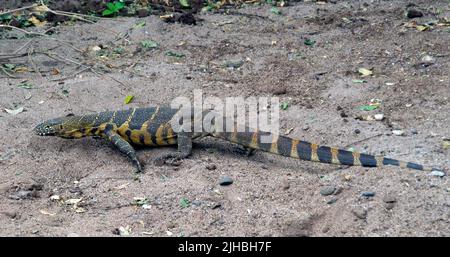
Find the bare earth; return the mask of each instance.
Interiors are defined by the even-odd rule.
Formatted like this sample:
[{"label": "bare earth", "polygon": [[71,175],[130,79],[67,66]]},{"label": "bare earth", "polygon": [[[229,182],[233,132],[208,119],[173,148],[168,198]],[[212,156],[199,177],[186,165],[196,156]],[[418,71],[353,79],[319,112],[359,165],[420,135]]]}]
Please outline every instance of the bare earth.
[{"label": "bare earth", "polygon": [[[449,1],[415,1],[344,1],[322,4],[304,1],[281,9],[282,15],[273,14],[269,5],[237,9],[241,14],[200,14],[197,26],[164,23],[157,16],[102,20],[95,24],[79,22],[58,26],[51,37],[69,42],[87,53],[83,55],[68,46],[47,37],[36,37],[25,49],[51,53],[56,60],[42,54],[34,54],[8,61],[18,66],[27,66],[30,71],[37,67],[41,72],[12,73],[13,79],[0,71],[0,236],[113,236],[117,234],[139,236],[450,236],[450,184],[447,176],[439,177],[422,172],[394,167],[373,168],[345,167],[301,161],[258,152],[248,158],[237,145],[209,138],[196,143],[193,155],[177,167],[152,165],[152,159],[174,148],[141,149],[138,156],[146,165],[144,174],[134,175],[134,168],[128,160],[104,141],[92,139],[71,140],[37,137],[31,129],[42,121],[72,113],[79,114],[168,103],[177,96],[192,96],[193,89],[200,89],[208,96],[278,96],[290,106],[281,112],[281,133],[291,130],[289,136],[325,145],[341,147],[439,167],[448,172],[450,165],[450,150],[442,146],[450,136],[450,27],[436,25],[424,31],[404,25],[412,21],[403,15],[410,2],[425,15],[415,20],[419,23],[450,16]],[[0,53],[12,53],[29,40],[17,31],[3,31],[0,43]],[[123,50],[122,55],[99,57],[90,50],[101,44],[107,53],[120,46]],[[374,111],[362,111],[357,108],[374,98],[382,99],[381,107]],[[112,30],[122,34],[141,21],[146,21],[145,26],[131,30],[126,38],[117,40]],[[384,121],[363,121],[354,117],[384,113]],[[140,48],[141,40],[153,40],[159,43],[158,49],[148,50]],[[69,77],[82,69],[71,60],[95,67],[96,74],[87,70]],[[373,69],[373,76],[361,78],[357,70],[363,68]],[[2,110],[23,106],[25,111],[14,116]],[[228,186],[219,186],[222,176],[230,176],[235,182]],[[328,186],[336,187],[334,194],[325,196],[319,192]],[[134,203],[136,197],[147,199],[146,209]],[[17,87],[24,80],[33,85],[33,90]],[[406,136],[393,136],[392,129],[404,129]],[[167,51],[186,54],[184,58],[166,56]],[[132,104],[124,105],[125,95],[135,95]],[[306,38],[316,41],[312,47],[304,43]],[[366,191],[375,192],[373,197],[361,196]],[[364,79],[368,83],[354,83],[354,79]],[[422,60],[428,54],[433,60]],[[217,169],[206,169],[214,163]],[[183,198],[191,203],[183,206]],[[18,39],[6,38],[16,34]]]}]

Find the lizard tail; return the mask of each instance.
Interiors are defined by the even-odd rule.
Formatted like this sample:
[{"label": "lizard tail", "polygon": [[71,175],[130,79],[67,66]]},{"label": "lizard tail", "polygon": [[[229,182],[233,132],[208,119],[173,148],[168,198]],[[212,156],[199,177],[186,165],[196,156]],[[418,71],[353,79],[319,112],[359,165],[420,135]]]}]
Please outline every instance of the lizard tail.
[{"label": "lizard tail", "polygon": [[321,146],[316,144],[266,132],[257,131],[255,132],[226,132],[214,133],[213,136],[224,139],[231,142],[239,144],[252,149],[256,149],[275,154],[304,160],[325,163],[340,165],[371,167],[377,167],[390,165],[419,170],[427,171],[438,170],[433,168],[424,166],[413,162],[406,162],[381,156],[377,156],[361,153],[325,146]]}]

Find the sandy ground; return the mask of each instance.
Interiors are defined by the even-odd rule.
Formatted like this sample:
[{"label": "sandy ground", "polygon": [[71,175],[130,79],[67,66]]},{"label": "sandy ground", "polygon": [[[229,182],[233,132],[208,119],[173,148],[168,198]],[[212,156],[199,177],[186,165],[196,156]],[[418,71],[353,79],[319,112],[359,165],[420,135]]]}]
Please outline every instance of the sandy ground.
[{"label": "sandy ground", "polygon": [[[111,236],[128,233],[132,236],[450,236],[450,184],[447,176],[437,177],[428,173],[393,167],[372,168],[344,167],[300,161],[259,152],[248,157],[235,145],[220,140],[204,139],[196,144],[193,155],[177,167],[155,167],[151,159],[174,148],[141,149],[138,156],[146,165],[144,174],[136,175],[129,161],[104,141],[92,139],[71,140],[38,137],[31,132],[38,122],[72,113],[79,114],[168,103],[177,96],[191,96],[194,89],[202,89],[207,96],[279,96],[282,101],[289,103],[289,109],[281,111],[281,132],[291,130],[290,136],[326,145],[342,147],[440,167],[447,171],[450,166],[449,150],[443,147],[444,140],[450,138],[450,50],[450,32],[448,27],[436,26],[424,31],[404,25],[413,21],[403,15],[407,8],[420,9],[425,16],[415,19],[419,23],[450,16],[448,1],[418,1],[408,7],[409,1],[336,1],[324,4],[303,1],[281,9],[282,15],[273,14],[269,5],[238,9],[235,15],[202,14],[196,26],[164,23],[155,16],[101,21],[95,24],[71,23],[57,27],[51,38],[35,37],[26,50],[51,53],[56,60],[40,54],[11,59],[9,63],[41,72],[15,72],[11,78],[2,73],[0,82],[0,236]],[[28,41],[18,32],[1,32],[0,53],[11,53]],[[118,47],[122,48],[121,54],[98,57],[88,49],[101,45],[106,53]],[[375,97],[382,100],[380,108],[369,113],[358,109]],[[356,70],[362,67],[373,69],[373,76],[365,77],[366,83],[354,83],[361,78]],[[362,121],[355,117],[383,112],[384,121]],[[149,39],[159,42],[159,49],[143,50],[139,42]],[[118,40],[112,30],[122,34],[141,21],[147,22],[143,27],[130,30],[127,38]],[[93,66],[98,73],[86,71],[70,76],[83,69],[71,61]],[[222,176],[230,176],[235,183],[225,187],[218,185]],[[23,106],[24,112],[12,116],[2,110]],[[87,50],[83,55],[59,41],[66,40],[77,48]],[[185,54],[184,58],[166,56],[167,50]],[[128,105],[124,104],[125,95],[135,95],[134,101]],[[32,90],[17,87],[25,80],[32,85]],[[403,129],[405,136],[393,136],[392,129]],[[332,195],[322,195],[327,187],[336,188]],[[226,68],[227,63],[242,63],[239,68]],[[304,45],[307,38],[316,41],[313,46]],[[371,197],[361,196],[367,190],[376,194]],[[214,163],[217,169],[206,169]],[[138,196],[140,204],[134,204]]]}]

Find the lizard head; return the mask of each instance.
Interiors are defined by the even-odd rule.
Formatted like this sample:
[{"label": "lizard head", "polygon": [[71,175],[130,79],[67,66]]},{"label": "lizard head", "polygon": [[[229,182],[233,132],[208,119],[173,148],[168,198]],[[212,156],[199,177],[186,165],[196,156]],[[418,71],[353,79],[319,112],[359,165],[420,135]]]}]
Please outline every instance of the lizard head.
[{"label": "lizard head", "polygon": [[75,116],[71,115],[66,117],[57,118],[46,121],[36,126],[33,131],[38,135],[43,136],[56,136],[64,138],[73,138],[77,137],[76,135],[82,128],[81,124],[78,121]]}]

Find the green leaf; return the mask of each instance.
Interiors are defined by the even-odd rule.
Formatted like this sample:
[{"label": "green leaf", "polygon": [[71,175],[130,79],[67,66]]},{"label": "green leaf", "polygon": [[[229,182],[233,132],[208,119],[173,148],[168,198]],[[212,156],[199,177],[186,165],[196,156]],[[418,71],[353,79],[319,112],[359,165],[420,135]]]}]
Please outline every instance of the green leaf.
[{"label": "green leaf", "polygon": [[109,9],[105,9],[104,11],[103,9],[102,16],[108,16],[114,13],[115,12]]},{"label": "green leaf", "polygon": [[179,0],[179,2],[182,7],[187,7],[185,8],[190,7],[190,5],[188,1],[189,0]]},{"label": "green leaf", "polygon": [[361,80],[355,79],[351,81],[354,83],[367,83],[367,81],[365,80]]},{"label": "green leaf", "polygon": [[146,25],[146,21],[142,21],[140,22],[135,24],[133,28],[141,28],[145,26]]},{"label": "green leaf", "polygon": [[33,88],[32,84],[24,82],[24,83],[19,84],[17,87],[27,89],[31,89]]},{"label": "green leaf", "polygon": [[113,50],[116,54],[122,54],[124,52],[124,48],[120,47],[118,47]]},{"label": "green leaf", "polygon": [[443,149],[448,150],[446,149],[450,149],[450,141],[448,141],[444,140],[442,143],[442,145]]},{"label": "green leaf", "polygon": [[12,15],[10,14],[2,14],[4,15],[0,15],[0,21],[8,21],[12,19]]},{"label": "green leaf", "polygon": [[147,198],[143,197],[136,197],[132,200],[134,200],[134,204],[139,206],[143,206],[143,205],[148,203],[150,201]]},{"label": "green leaf", "polygon": [[180,205],[184,208],[186,208],[190,206],[190,201],[188,199],[184,198],[183,197],[180,201]]},{"label": "green leaf", "polygon": [[278,15],[281,15],[282,13],[278,8],[274,7],[271,8],[271,13]]},{"label": "green leaf", "polygon": [[132,99],[133,101],[134,96],[132,95],[127,95],[125,98],[124,103],[127,104],[131,103]]},{"label": "green leaf", "polygon": [[364,106],[360,106],[359,109],[365,111],[371,111],[376,109],[380,106],[376,105],[362,105]]},{"label": "green leaf", "polygon": [[140,42],[141,46],[146,49],[151,49],[158,48],[159,44],[155,41],[151,40],[144,40]]},{"label": "green leaf", "polygon": [[114,2],[114,7],[115,5],[116,11],[117,11],[123,8],[124,8],[125,4],[126,3],[120,2],[116,2],[118,1]]},{"label": "green leaf", "polygon": [[13,71],[15,69],[16,65],[8,63],[6,63],[2,65],[3,67],[10,71]]},{"label": "green leaf", "polygon": [[289,106],[287,102],[283,102],[280,104],[280,108],[283,110],[287,110],[287,109]]},{"label": "green leaf", "polygon": [[107,9],[108,9],[112,11],[114,10],[115,6],[113,2],[108,2],[106,3]]},{"label": "green leaf", "polygon": [[310,46],[312,46],[317,42],[308,38],[307,37],[304,41],[304,44]]},{"label": "green leaf", "polygon": [[165,54],[168,56],[179,58],[181,58],[185,57],[185,54],[173,52],[174,51],[167,51]]},{"label": "green leaf", "polygon": [[70,92],[66,89],[62,89],[62,91],[61,91],[64,96],[68,97],[69,93]]}]

